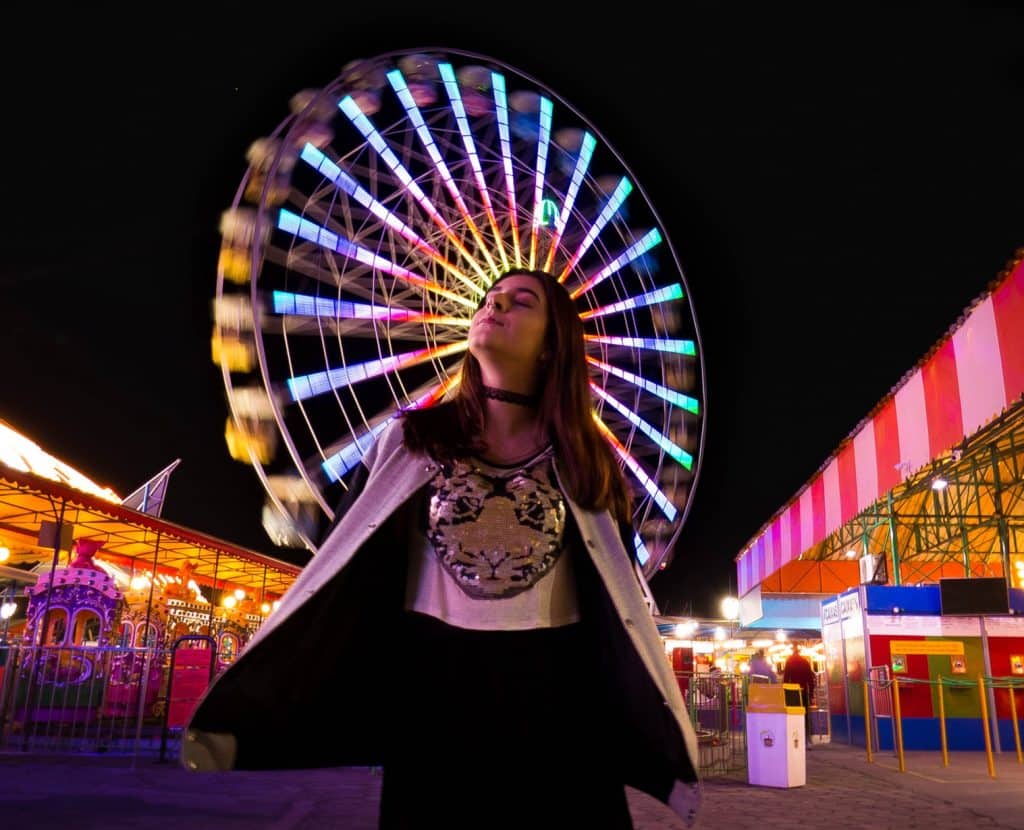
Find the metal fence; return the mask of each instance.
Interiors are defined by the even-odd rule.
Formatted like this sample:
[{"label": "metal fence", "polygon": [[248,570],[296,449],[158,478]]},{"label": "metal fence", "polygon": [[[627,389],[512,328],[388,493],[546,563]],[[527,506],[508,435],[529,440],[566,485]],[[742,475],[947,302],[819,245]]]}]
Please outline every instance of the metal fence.
[{"label": "metal fence", "polygon": [[168,728],[165,717],[168,698],[168,669],[172,652],[164,649],[120,646],[39,646],[22,643],[0,643],[0,750],[34,752],[127,754],[160,756],[161,746],[166,754],[176,754],[180,730]]},{"label": "metal fence", "polygon": [[746,690],[749,680],[748,676],[719,673],[709,674],[677,673],[677,681],[684,696],[691,721],[697,734],[699,754],[699,769],[702,774],[731,772],[746,769]]},{"label": "metal fence", "polygon": [[[48,752],[61,754],[104,753],[170,759],[178,756],[182,728],[194,702],[223,665],[211,638],[197,635],[179,638],[170,648],[115,646],[38,646],[20,642],[0,644],[0,751]],[[747,675],[676,673],[698,740],[700,773],[705,774],[728,773],[747,769],[746,704],[749,684],[758,680]],[[197,661],[206,648],[209,659]]]}]

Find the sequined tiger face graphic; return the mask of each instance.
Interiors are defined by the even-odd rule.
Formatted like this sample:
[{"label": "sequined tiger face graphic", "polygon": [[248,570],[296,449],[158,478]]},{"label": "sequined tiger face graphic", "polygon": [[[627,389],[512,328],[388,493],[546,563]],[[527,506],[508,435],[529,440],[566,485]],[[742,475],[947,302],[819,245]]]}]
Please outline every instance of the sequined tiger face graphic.
[{"label": "sequined tiger face graphic", "polygon": [[553,567],[560,552],[565,520],[565,504],[553,479],[550,457],[544,457],[527,469],[501,471],[481,464],[459,461],[441,470],[430,483],[427,535],[441,564],[466,594],[479,599],[509,598],[531,587]]}]

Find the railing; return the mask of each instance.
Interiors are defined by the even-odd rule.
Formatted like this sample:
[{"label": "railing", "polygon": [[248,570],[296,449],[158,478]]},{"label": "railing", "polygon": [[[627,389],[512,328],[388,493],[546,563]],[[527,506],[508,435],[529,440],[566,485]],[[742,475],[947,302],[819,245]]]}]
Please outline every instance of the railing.
[{"label": "railing", "polygon": [[40,646],[22,643],[0,643],[0,750],[34,752],[136,754],[157,755],[160,749],[166,703],[169,653],[161,648],[114,646]]},{"label": "railing", "polygon": [[868,762],[873,762],[872,739],[875,747],[879,747],[878,726],[880,720],[891,719],[894,744],[900,772],[906,771],[900,689],[915,686],[926,686],[935,689],[938,709],[939,743],[944,767],[950,766],[945,700],[948,691],[973,689],[977,692],[981,726],[989,776],[997,778],[993,748],[993,731],[998,722],[989,708],[989,700],[998,689],[1006,692],[1017,763],[1024,764],[1020,720],[1024,713],[1018,710],[1017,697],[1024,694],[1024,678],[1010,677],[989,677],[979,674],[975,680],[939,676],[936,680],[892,676],[888,666],[869,667],[867,679],[863,681],[865,699],[868,703],[866,730],[866,749]]}]

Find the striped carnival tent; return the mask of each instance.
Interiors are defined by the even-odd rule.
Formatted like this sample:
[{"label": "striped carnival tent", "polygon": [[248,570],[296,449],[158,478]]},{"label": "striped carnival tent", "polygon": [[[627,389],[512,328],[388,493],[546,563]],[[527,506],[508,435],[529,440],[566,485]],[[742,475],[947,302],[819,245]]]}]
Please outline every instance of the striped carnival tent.
[{"label": "striped carnival tent", "polygon": [[863,582],[886,581],[895,585],[934,582],[946,577],[1005,576],[1011,586],[1024,586],[1024,253],[1023,247],[987,289],[970,304],[947,333],[899,382],[848,435],[812,478],[763,525],[735,558],[742,617],[746,622],[763,615],[763,594],[832,595]]}]

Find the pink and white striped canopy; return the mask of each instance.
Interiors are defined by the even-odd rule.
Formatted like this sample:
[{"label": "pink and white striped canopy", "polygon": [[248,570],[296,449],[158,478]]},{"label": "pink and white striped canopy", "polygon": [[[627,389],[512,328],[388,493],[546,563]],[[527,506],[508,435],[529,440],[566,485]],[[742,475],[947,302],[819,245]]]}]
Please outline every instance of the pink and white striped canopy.
[{"label": "pink and white striped canopy", "polygon": [[960,323],[873,410],[806,485],[758,533],[736,558],[739,596],[822,540],[909,476],[998,417],[1024,394],[1024,263],[1022,259],[995,289],[978,297]]}]

